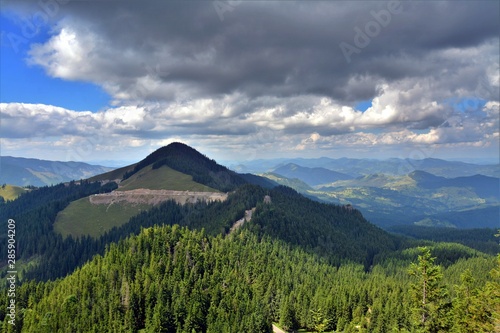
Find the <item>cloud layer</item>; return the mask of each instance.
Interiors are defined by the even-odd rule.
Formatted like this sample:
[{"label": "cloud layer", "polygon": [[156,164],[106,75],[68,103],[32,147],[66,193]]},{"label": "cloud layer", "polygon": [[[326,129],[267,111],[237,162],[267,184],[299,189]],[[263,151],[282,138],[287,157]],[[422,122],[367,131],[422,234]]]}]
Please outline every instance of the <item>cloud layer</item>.
[{"label": "cloud layer", "polygon": [[[112,104],[95,113],[66,110],[56,106],[15,103],[2,104],[1,135],[8,152],[24,139],[75,144],[91,136],[101,136],[102,151],[135,147],[150,148],[174,138],[201,143],[210,151],[250,151],[291,153],[298,151],[326,155],[328,150],[391,146],[394,150],[420,146],[474,147],[488,154],[498,147],[499,117],[499,3],[491,1],[477,2],[266,2],[262,1],[220,2],[151,2],[75,1],[59,6],[51,22],[53,33],[45,43],[31,45],[27,61],[32,65],[41,67],[53,78],[91,82],[104,88],[113,98]],[[28,18],[37,8],[11,2],[10,9]],[[347,59],[341,47],[345,42],[358,50]],[[366,110],[358,110],[353,106],[362,101],[371,101],[372,106]],[[240,158],[251,157],[240,153]]]}]

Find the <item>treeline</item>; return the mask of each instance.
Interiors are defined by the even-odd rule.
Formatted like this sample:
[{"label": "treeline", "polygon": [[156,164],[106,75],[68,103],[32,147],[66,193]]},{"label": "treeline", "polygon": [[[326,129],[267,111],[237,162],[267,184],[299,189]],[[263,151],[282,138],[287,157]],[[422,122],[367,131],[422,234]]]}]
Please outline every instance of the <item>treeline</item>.
[{"label": "treeline", "polygon": [[500,252],[500,248],[499,239],[494,235],[498,232],[494,229],[483,228],[481,229],[462,229],[446,228],[430,227],[406,225],[400,225],[398,226],[393,226],[387,229],[389,232],[410,237],[414,239],[423,240],[430,240],[436,242],[450,242],[459,243],[482,252],[494,255]]},{"label": "treeline", "polygon": [[[271,323],[276,322],[287,330],[306,328],[312,331],[369,332],[493,332],[498,321],[494,316],[499,314],[500,262],[495,265],[494,259],[474,258],[459,262],[444,270],[435,264],[428,249],[419,250],[411,267],[401,264],[397,271],[389,274],[383,265],[375,265],[369,273],[359,264],[344,264],[337,268],[327,263],[322,257],[309,254],[280,240],[274,240],[267,236],[259,237],[245,228],[228,236],[210,237],[203,231],[191,231],[186,228],[164,226],[146,229],[139,235],[110,246],[104,257],[98,256],[66,278],[55,282],[31,282],[23,284],[17,291],[18,320],[15,327],[8,324],[4,313],[0,312],[0,317],[3,321],[3,332],[140,332],[212,332],[216,333],[237,332],[271,332]],[[427,285],[425,303],[421,302],[423,285]],[[463,277],[458,286],[451,283],[458,275]],[[486,272],[495,267],[494,275],[485,278]],[[1,298],[0,311],[4,311],[6,304]],[[473,270],[479,259],[481,270]]]}]

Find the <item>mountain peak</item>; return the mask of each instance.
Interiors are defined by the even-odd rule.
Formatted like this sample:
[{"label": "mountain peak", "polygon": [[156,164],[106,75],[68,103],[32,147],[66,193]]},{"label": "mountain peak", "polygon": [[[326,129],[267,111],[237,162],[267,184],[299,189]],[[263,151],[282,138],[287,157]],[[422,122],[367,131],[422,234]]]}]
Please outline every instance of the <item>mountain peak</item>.
[{"label": "mountain peak", "polygon": [[175,170],[183,173],[192,176],[194,181],[204,185],[206,185],[224,192],[233,190],[237,187],[246,183],[239,175],[223,166],[218,164],[188,145],[179,142],[175,142],[166,146],[159,148],[137,164],[133,169],[124,174],[123,179],[127,179],[144,168],[150,166],[155,170],[163,166],[167,166]]}]

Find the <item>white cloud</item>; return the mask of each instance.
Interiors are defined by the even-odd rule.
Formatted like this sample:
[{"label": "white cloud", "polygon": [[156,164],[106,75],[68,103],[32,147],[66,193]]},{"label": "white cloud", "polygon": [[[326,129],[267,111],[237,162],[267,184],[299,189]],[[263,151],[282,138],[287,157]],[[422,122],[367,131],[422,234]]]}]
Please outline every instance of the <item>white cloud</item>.
[{"label": "white cloud", "polygon": [[[112,96],[112,106],[99,112],[78,112],[50,105],[13,103],[0,104],[2,113],[1,136],[7,139],[7,149],[19,149],[14,140],[46,141],[53,147],[74,147],[90,145],[95,153],[126,150],[130,147],[147,150],[175,139],[202,143],[214,150],[224,147],[232,151],[274,152],[318,152],[339,147],[357,147],[431,145],[497,146],[499,117],[499,78],[497,16],[487,8],[464,2],[450,12],[450,3],[414,2],[411,11],[405,10],[348,65],[339,52],[338,43],[353,40],[354,16],[361,22],[370,13],[365,3],[316,3],[307,8],[294,3],[280,4],[252,2],[238,8],[222,24],[214,12],[212,17],[205,11],[212,6],[164,2],[149,6],[132,2],[121,5],[119,13],[112,2],[96,4],[73,2],[61,7],[61,18],[48,41],[30,46],[29,62],[44,69],[51,77],[96,83]],[[463,112],[454,107],[452,101],[468,99],[486,102],[485,108]],[[363,100],[370,100],[372,105],[363,113],[352,106]],[[488,6],[499,7],[492,2]]]},{"label": "white cloud", "polygon": [[[64,155],[61,159],[83,160],[95,155],[104,157],[113,152],[119,155],[119,151],[148,151],[173,141],[182,141],[196,144],[201,142],[215,150],[225,147],[242,158],[277,152],[284,154],[300,151],[309,153],[326,149],[363,149],[369,147],[405,147],[425,145],[462,145],[466,147],[485,147],[498,144],[498,102],[488,102],[484,108],[482,118],[468,118],[457,115],[449,117],[442,125],[422,130],[412,130],[405,122],[419,121],[430,107],[423,105],[424,112],[412,114],[394,113],[397,102],[390,106],[381,104],[384,98],[373,102],[372,108],[363,113],[350,107],[337,105],[330,99],[309,97],[306,101],[283,99],[264,100],[260,102],[270,104],[253,112],[241,113],[232,107],[232,97],[227,96],[219,100],[198,99],[180,104],[155,104],[139,106],[122,106],[95,113],[74,111],[48,105],[11,103],[0,103],[2,113],[1,134],[8,142],[3,144],[4,151],[20,149],[15,145],[16,140],[28,140],[39,143],[37,147],[43,147],[42,142],[47,142],[45,149],[54,149]],[[297,109],[295,105],[308,106],[304,109]]]}]

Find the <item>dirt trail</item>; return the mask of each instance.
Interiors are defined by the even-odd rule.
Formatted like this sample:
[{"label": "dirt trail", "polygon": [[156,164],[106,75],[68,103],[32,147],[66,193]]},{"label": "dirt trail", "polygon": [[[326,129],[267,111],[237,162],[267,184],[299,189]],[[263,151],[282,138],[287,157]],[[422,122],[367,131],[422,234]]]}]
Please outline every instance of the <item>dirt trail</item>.
[{"label": "dirt trail", "polygon": [[231,228],[229,233],[232,233],[240,227],[246,222],[250,221],[252,217],[252,215],[255,211],[256,207],[253,208],[245,211],[245,216],[239,220],[235,222]]},{"label": "dirt trail", "polygon": [[272,324],[273,332],[276,333],[286,333],[285,331],[276,326],[277,325]]},{"label": "dirt trail", "polygon": [[148,204],[155,205],[170,200],[174,200],[180,204],[193,203],[201,201],[211,202],[216,201],[226,201],[228,193],[206,192],[180,191],[168,190],[161,190],[135,189],[137,190],[123,191],[115,191],[108,193],[100,194],[96,194],[89,197],[90,203],[97,205],[109,205],[114,203],[123,202],[134,204]]}]

